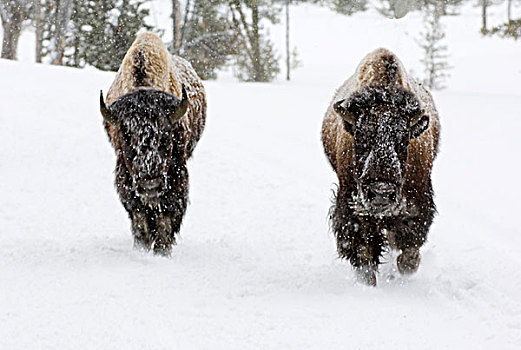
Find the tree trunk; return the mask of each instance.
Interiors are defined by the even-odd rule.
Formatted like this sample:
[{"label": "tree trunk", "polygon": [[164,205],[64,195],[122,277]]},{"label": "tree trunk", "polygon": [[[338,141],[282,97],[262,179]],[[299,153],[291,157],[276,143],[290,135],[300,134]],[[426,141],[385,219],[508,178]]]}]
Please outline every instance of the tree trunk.
[{"label": "tree trunk", "polygon": [[[75,67],[80,67],[80,40],[81,24],[77,25],[77,26],[73,32],[74,37],[73,38],[73,46],[72,65]],[[79,0],[73,0],[73,10],[72,8],[73,13],[77,13],[80,11],[79,6],[80,8]]]},{"label": "tree trunk", "polygon": [[67,31],[67,26],[69,21],[70,15],[70,11],[72,0],[57,0],[57,9],[55,21],[55,27],[56,29],[54,41],[54,57],[51,63],[54,65],[63,65],[63,61],[65,50],[65,42]]},{"label": "tree trunk", "polygon": [[290,79],[291,60],[290,53],[290,32],[289,34],[290,26],[290,22],[289,24],[290,19],[289,14],[289,10],[290,0],[286,0],[286,68],[287,72],[286,76],[286,80],[289,81]]},{"label": "tree trunk", "polygon": [[180,50],[184,41],[184,39],[186,32],[189,28],[187,28],[187,24],[188,26],[190,12],[191,2],[190,0],[187,0],[185,7],[185,11],[184,15],[183,24],[182,24],[180,37],[179,46],[178,50]]},{"label": "tree trunk", "polygon": [[251,5],[252,11],[252,40],[251,44],[254,60],[252,63],[255,72],[254,81],[264,81],[264,73],[262,69],[260,48],[259,25],[259,15],[258,2],[257,0],[253,0]]},{"label": "tree trunk", "polygon": [[17,51],[18,43],[21,32],[21,19],[16,16],[11,17],[12,21],[11,23],[6,23],[3,27],[4,32],[2,46],[1,58],[13,60],[17,60]]},{"label": "tree trunk", "polygon": [[6,1],[0,9],[0,13],[2,21],[3,30],[3,34],[1,58],[7,59],[16,60],[18,43],[22,28],[22,24],[25,18],[25,9],[23,4],[16,0]]},{"label": "tree trunk", "polygon": [[35,29],[36,41],[35,50],[36,62],[41,64],[42,60],[42,32],[41,9],[41,0],[34,0],[34,7],[35,25]]},{"label": "tree trunk", "polygon": [[508,22],[510,22],[512,18],[511,15],[511,10],[512,0],[507,0],[507,12]]},{"label": "tree trunk", "polygon": [[[244,48],[249,58],[253,63],[253,59],[254,60],[252,51],[249,46],[251,35],[250,33],[239,3],[237,1],[229,5],[230,11],[232,15],[232,22],[235,27],[235,31],[237,36],[242,38],[244,42]],[[240,20],[236,17],[235,11],[238,11]],[[241,28],[241,22],[244,28],[244,34]]]},{"label": "tree trunk", "polygon": [[487,12],[488,0],[482,0],[482,30],[481,28],[482,33],[486,33],[488,32],[487,27]]},{"label": "tree trunk", "polygon": [[172,0],[172,15],[173,33],[172,48],[172,52],[177,54],[179,50],[181,43],[181,13],[179,0]]}]

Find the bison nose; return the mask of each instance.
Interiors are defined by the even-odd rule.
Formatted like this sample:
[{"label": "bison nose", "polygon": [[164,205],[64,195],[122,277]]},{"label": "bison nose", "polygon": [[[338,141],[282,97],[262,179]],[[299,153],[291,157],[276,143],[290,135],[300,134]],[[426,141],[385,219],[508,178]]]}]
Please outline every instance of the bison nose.
[{"label": "bison nose", "polygon": [[393,204],[396,200],[396,186],[385,182],[376,182],[369,185],[367,191],[367,199],[372,205],[381,207],[386,206]]}]

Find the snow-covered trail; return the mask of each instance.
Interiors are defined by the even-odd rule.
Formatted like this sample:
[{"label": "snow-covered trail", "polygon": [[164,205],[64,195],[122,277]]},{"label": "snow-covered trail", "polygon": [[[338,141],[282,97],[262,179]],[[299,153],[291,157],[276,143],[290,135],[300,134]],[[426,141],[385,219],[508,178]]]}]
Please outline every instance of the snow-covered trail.
[{"label": "snow-covered trail", "polygon": [[[420,53],[415,40],[422,18],[416,12],[399,21],[384,20],[373,10],[348,18],[314,6],[298,6],[292,10],[293,40],[304,62],[291,83],[245,84],[231,82],[229,77],[206,84],[209,99],[208,124],[190,165],[190,204],[173,258],[165,259],[133,251],[130,224],[113,187],[114,155],[101,124],[98,102],[99,90],[108,88],[114,75],[90,69],[80,70],[0,60],[0,349],[373,349],[521,349],[521,231],[519,224],[521,126],[520,47],[515,42],[479,37],[479,7],[464,16],[445,18],[452,69],[449,90],[434,94],[442,122],[441,154],[435,164],[433,178],[439,213],[424,249],[421,269],[409,279],[396,276],[391,262],[382,266],[377,289],[356,285],[348,263],[337,260],[333,236],[328,231],[327,214],[335,178],[321,150],[320,131],[322,116],[336,87],[351,73],[364,54],[383,45],[400,55],[407,68],[421,73]],[[27,48],[20,56],[33,58],[28,35],[20,43]],[[271,31],[275,42],[283,37],[280,25]]]},{"label": "snow-covered trail", "polygon": [[[444,123],[442,153],[436,165],[435,180],[440,214],[423,251],[423,263],[416,276],[385,281],[393,274],[391,263],[382,268],[377,289],[353,284],[350,266],[336,258],[333,236],[328,233],[327,214],[334,176],[322,153],[319,136],[322,115],[333,91],[315,84],[271,84],[206,83],[209,97],[208,126],[190,164],[191,204],[172,260],[133,251],[128,219],[117,198],[112,183],[114,156],[103,130],[97,104],[98,89],[109,85],[112,74],[0,61],[0,72],[5,82],[0,109],[0,161],[2,205],[0,211],[0,349],[36,348],[59,349],[276,348],[442,348],[513,349],[521,346],[520,259],[517,248],[521,242],[515,214],[519,188],[512,187],[520,166],[513,162],[521,145],[516,133],[521,123],[515,112],[521,110],[520,96],[486,96],[489,108],[480,103],[484,96],[444,93],[436,96]],[[490,123],[490,112],[499,109],[494,123]]]}]

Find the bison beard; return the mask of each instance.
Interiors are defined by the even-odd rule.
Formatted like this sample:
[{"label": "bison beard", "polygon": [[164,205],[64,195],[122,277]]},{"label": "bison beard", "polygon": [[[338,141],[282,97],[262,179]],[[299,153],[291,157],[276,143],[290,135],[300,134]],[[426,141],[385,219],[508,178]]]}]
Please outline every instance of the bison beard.
[{"label": "bison beard", "polygon": [[337,250],[340,257],[349,260],[361,281],[369,285],[376,285],[376,274],[383,253],[390,248],[402,251],[396,260],[399,273],[406,274],[414,272],[418,269],[420,260],[419,248],[426,242],[428,232],[436,213],[430,176],[432,164],[436,156],[439,136],[439,124],[437,112],[429,93],[405,73],[402,64],[395,55],[384,49],[378,49],[362,60],[355,74],[338,89],[325,117],[322,130],[322,140],[326,154],[339,179],[339,186],[330,211],[330,224],[337,241]]}]

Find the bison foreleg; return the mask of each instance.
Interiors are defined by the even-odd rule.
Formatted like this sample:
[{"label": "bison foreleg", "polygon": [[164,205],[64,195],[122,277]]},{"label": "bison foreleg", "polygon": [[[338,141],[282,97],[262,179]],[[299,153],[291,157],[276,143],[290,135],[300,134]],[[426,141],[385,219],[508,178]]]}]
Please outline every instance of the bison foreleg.
[{"label": "bison foreleg", "polygon": [[425,243],[429,229],[432,223],[435,212],[434,206],[423,211],[423,215],[405,218],[396,218],[389,229],[392,233],[390,239],[391,246],[395,249],[401,250],[401,254],[397,257],[397,266],[400,273],[405,274],[415,273],[419,267],[421,259],[419,249]]},{"label": "bison foreleg", "polygon": [[403,249],[401,254],[397,258],[397,265],[398,269],[401,274],[410,274],[415,272],[418,270],[421,258],[420,256],[419,249],[415,248],[411,248],[407,249]]},{"label": "bison foreleg", "polygon": [[[162,213],[156,216],[154,220],[154,236],[155,240],[154,247],[154,253],[159,255],[170,256],[172,251],[172,245],[176,245],[176,240],[175,236],[180,230],[183,217],[186,210],[186,206],[182,206],[180,209],[173,212]],[[186,202],[182,202],[186,205]]]},{"label": "bison foreleg", "polygon": [[172,218],[168,215],[161,214],[156,216],[154,221],[155,227],[154,231],[155,241],[153,250],[155,254],[166,256],[170,256],[172,249],[172,245],[175,244],[175,237],[172,231]]},{"label": "bison foreleg", "polygon": [[340,188],[337,195],[336,202],[331,211],[331,226],[337,240],[337,250],[340,257],[349,260],[351,264],[355,269],[359,280],[369,285],[376,285],[376,274],[385,242],[382,231],[377,223],[372,221],[368,218],[361,217],[355,214],[353,210],[349,205],[349,198]]},{"label": "bison foreleg", "polygon": [[142,249],[147,251],[151,250],[152,238],[148,221],[145,213],[142,211],[140,212],[135,212],[131,214],[131,227],[134,239],[134,248],[138,249]]}]

